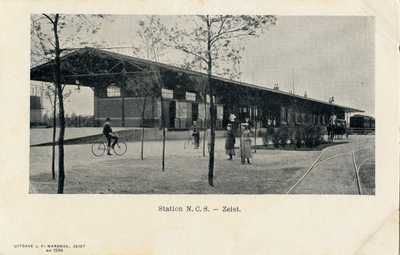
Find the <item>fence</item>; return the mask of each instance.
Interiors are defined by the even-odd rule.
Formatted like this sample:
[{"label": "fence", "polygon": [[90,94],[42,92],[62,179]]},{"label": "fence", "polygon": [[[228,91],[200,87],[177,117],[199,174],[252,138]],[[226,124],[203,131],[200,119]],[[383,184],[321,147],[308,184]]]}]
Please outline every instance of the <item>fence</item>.
[{"label": "fence", "polygon": [[66,126],[69,127],[96,127],[97,122],[94,117],[94,116],[87,117],[79,116],[75,116],[77,117],[72,117],[66,118],[65,123]]},{"label": "fence", "polygon": [[[73,117],[66,117],[65,120],[65,126],[68,127],[98,127],[99,125],[98,121],[96,120],[94,116],[85,117],[83,116],[77,116]],[[53,118],[49,118],[47,121],[48,126],[53,126]],[[59,126],[59,120],[60,119],[56,118],[56,125]]]},{"label": "fence", "polygon": [[375,128],[349,128],[348,130],[348,134],[366,134],[373,133],[375,132]]}]

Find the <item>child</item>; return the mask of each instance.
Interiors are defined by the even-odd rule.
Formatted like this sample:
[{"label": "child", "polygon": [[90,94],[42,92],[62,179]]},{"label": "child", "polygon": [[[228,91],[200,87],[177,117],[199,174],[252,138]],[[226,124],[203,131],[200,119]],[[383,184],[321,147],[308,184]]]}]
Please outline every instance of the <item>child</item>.
[{"label": "child", "polygon": [[225,144],[226,154],[230,156],[231,157],[227,160],[232,160],[232,156],[235,155],[236,155],[235,152],[234,148],[235,146],[235,134],[233,130],[232,132],[232,125],[230,124],[228,124],[227,129],[226,143]]}]

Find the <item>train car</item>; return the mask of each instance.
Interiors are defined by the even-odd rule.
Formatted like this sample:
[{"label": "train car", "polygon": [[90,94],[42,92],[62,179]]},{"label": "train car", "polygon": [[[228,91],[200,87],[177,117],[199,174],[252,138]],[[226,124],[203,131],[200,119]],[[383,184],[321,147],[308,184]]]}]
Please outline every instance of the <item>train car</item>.
[{"label": "train car", "polygon": [[353,128],[374,128],[375,126],[375,120],[373,117],[361,115],[355,115],[350,117],[350,127]]},{"label": "train car", "polygon": [[372,118],[371,116],[371,128],[375,128],[375,118]]},{"label": "train car", "polygon": [[352,133],[365,134],[373,133],[375,130],[375,118],[371,117],[372,116],[359,115],[355,115],[350,117],[350,128],[349,133],[352,134]]}]

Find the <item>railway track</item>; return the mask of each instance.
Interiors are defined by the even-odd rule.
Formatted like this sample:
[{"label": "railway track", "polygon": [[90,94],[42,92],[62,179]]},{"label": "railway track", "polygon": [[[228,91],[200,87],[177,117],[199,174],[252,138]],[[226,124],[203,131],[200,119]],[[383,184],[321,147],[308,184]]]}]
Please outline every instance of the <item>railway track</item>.
[{"label": "railway track", "polygon": [[[335,158],[347,156],[350,154],[352,158],[352,167],[354,170],[355,178],[356,176],[357,187],[359,195],[363,195],[363,191],[362,184],[360,180],[360,170],[364,163],[373,159],[375,155],[375,145],[368,144],[372,139],[368,139],[363,141],[357,141],[351,146],[349,151],[335,154],[335,155],[325,158],[323,157],[329,149],[331,151],[333,147],[328,147],[323,150],[319,156],[310,167],[306,172],[285,194],[290,194],[302,181],[311,171],[317,167],[327,163]],[[356,154],[366,150],[372,150],[372,155],[368,152],[357,157],[361,158],[357,164],[357,158]]]}]

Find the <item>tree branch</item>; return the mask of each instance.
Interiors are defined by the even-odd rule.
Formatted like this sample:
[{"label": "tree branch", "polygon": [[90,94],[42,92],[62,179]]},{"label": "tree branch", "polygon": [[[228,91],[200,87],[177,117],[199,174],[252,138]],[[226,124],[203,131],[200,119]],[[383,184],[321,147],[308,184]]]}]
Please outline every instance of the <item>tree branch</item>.
[{"label": "tree branch", "polygon": [[43,13],[44,16],[49,19],[52,24],[54,25],[55,22],[47,15]]},{"label": "tree branch", "polygon": [[183,46],[181,45],[172,38],[171,37],[171,36],[167,34],[163,31],[163,32],[169,39],[171,41],[175,43],[177,48],[180,49],[185,52],[189,54],[193,55],[202,60],[206,62],[204,63],[208,63],[207,60],[202,57],[202,56],[192,52],[187,49]]},{"label": "tree branch", "polygon": [[[244,27],[241,28],[232,30],[228,30],[218,34],[213,37],[211,41],[211,45],[213,45],[218,39],[222,39],[222,38],[218,38],[221,36],[225,34],[233,33],[241,31],[245,31],[247,30],[242,28]],[[234,37],[238,37],[236,36],[231,36],[227,37],[223,38],[223,39],[233,38]],[[252,35],[250,34],[242,34],[245,35]]]}]

